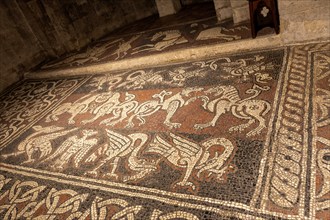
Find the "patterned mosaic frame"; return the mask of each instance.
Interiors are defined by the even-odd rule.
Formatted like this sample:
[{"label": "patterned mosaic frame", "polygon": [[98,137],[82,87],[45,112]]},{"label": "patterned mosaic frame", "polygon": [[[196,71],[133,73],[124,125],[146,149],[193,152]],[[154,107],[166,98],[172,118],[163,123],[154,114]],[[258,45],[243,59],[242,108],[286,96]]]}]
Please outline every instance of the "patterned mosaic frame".
[{"label": "patterned mosaic frame", "polygon": [[[185,193],[142,186],[137,183],[130,184],[93,178],[55,171],[49,171],[15,164],[15,157],[0,164],[1,173],[0,178],[0,214],[7,218],[14,215],[16,218],[33,216],[41,210],[48,210],[40,218],[61,216],[61,218],[105,218],[110,215],[115,219],[120,217],[143,219],[171,219],[175,218],[192,219],[229,219],[233,217],[241,219],[320,219],[329,217],[329,211],[330,189],[327,183],[330,177],[329,166],[329,142],[330,138],[329,127],[329,68],[330,61],[329,57],[330,43],[325,43],[301,45],[275,49],[272,51],[282,51],[282,59],[272,104],[273,108],[269,113],[267,132],[263,132],[265,139],[259,163],[259,173],[251,200],[247,203],[223,200],[192,193]],[[94,79],[87,77],[76,81],[73,87],[67,87],[64,93],[68,97],[78,91],[84,91],[84,85]],[[164,132],[154,138],[154,143],[172,143],[175,138],[179,140],[184,136],[170,135]],[[211,69],[217,68],[212,60],[199,63]],[[58,108],[58,103],[43,113],[49,114]],[[257,54],[266,53],[267,51],[250,52],[246,57]],[[112,78],[104,77],[107,82],[117,82]],[[29,202],[32,208],[21,208]],[[104,84],[100,83],[96,86],[103,90]],[[244,78],[244,74],[240,71],[240,77]],[[147,83],[143,85],[155,89]],[[1,153],[3,155],[9,152],[8,150]],[[257,59],[250,64],[258,63]],[[64,99],[58,98],[62,104]],[[169,136],[174,139],[170,142]],[[32,121],[30,127],[36,122]],[[23,138],[29,137],[27,133]]]}]

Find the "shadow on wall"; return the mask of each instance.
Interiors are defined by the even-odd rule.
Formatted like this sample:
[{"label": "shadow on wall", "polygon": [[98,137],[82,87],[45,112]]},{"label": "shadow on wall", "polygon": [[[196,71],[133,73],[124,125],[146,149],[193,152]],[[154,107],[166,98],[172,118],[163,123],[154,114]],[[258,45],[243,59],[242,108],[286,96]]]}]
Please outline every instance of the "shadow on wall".
[{"label": "shadow on wall", "polygon": [[0,61],[0,92],[9,85],[21,78],[24,72],[44,61],[48,57],[56,57],[68,52],[78,50],[94,40],[100,38],[111,31],[132,22],[149,16],[157,13],[157,9],[154,1],[146,0],[141,0],[137,1],[131,0],[109,0],[105,1],[93,0],[68,0],[64,1],[58,0],[47,1],[39,0],[8,0],[4,1],[0,1]]},{"label": "shadow on wall", "polygon": [[182,6],[183,4],[183,6],[188,5],[197,4],[207,2],[213,2],[213,0],[180,0]]}]

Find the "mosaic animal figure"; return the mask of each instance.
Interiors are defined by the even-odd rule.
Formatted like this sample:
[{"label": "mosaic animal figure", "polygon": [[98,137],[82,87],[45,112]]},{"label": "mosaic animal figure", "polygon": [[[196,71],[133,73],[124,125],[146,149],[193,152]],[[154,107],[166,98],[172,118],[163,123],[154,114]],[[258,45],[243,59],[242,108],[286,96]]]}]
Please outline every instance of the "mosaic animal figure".
[{"label": "mosaic animal figure", "polygon": [[133,99],[135,99],[135,95],[134,94],[130,94],[126,92],[125,101],[123,102],[120,101],[120,93],[115,93],[114,92],[113,97],[108,100],[91,111],[92,114],[94,114],[94,117],[88,120],[86,120],[82,121],[83,125],[88,123],[93,122],[99,118],[104,116],[107,115],[112,114],[113,116],[106,119],[101,122],[100,124],[106,124],[110,126],[113,126],[127,118],[128,114],[134,110],[138,105],[138,102]]},{"label": "mosaic animal figure", "polygon": [[74,124],[75,122],[74,118],[78,115],[84,113],[88,112],[90,108],[90,104],[96,100],[102,100],[102,102],[106,101],[106,100],[111,98],[113,94],[110,92],[111,93],[92,94],[88,94],[84,96],[73,102],[68,102],[61,105],[50,114],[46,117],[46,122],[56,121],[59,119],[58,116],[67,113],[71,114],[71,116],[68,120],[69,125],[70,124]]},{"label": "mosaic animal figure", "polygon": [[[230,62],[221,64],[224,68],[223,69],[231,75],[233,76],[237,76],[242,77],[243,81],[246,81],[250,75],[254,75],[256,77],[256,81],[260,83],[265,83],[273,78],[267,73],[262,73],[263,71],[272,70],[274,69],[274,65],[271,63],[257,62],[264,58],[261,56],[255,56],[255,58],[243,59],[239,59],[233,62],[231,60]],[[247,60],[251,60],[258,61],[254,64],[248,65]]]},{"label": "mosaic animal figure", "polygon": [[119,88],[123,87],[126,89],[141,89],[147,84],[153,84],[164,83],[164,79],[163,78],[159,73],[159,72],[150,71],[146,72],[145,70],[137,70],[127,75],[125,81],[118,85],[117,84],[117,88]]},{"label": "mosaic animal figure", "polygon": [[8,154],[1,155],[2,157],[6,158],[10,156],[17,156],[22,154],[26,154],[27,158],[27,160],[22,163],[22,164],[34,162],[36,160],[32,158],[35,153],[39,151],[39,158],[43,158],[50,154],[52,150],[52,143],[51,141],[57,138],[65,135],[78,129],[79,128],[69,129],[67,130],[63,127],[51,126],[47,127],[35,126],[32,128],[37,132],[35,132],[29,136],[23,141],[18,145],[17,150],[16,152]]},{"label": "mosaic animal figure", "polygon": [[178,44],[187,43],[188,41],[185,37],[184,38],[179,30],[166,30],[168,31],[164,31],[156,33],[151,39],[153,43],[161,38],[163,39],[154,44],[147,44],[137,47],[136,47],[132,50],[136,51],[131,54],[134,54],[139,53],[145,51],[161,51],[171,46]]},{"label": "mosaic animal figure", "polygon": [[158,111],[161,108],[164,101],[164,97],[172,94],[172,92],[168,92],[164,90],[157,94],[156,94],[151,97],[159,100],[149,100],[139,105],[134,111],[133,116],[132,114],[128,120],[128,125],[127,123],[126,128],[130,128],[134,127],[134,125],[133,121],[135,118],[139,120],[140,121],[140,125],[145,124],[146,121],[145,121],[144,117],[147,116],[151,115]]},{"label": "mosaic animal figure", "polygon": [[214,118],[209,122],[202,124],[195,124],[194,128],[198,130],[206,128],[211,126],[214,127],[220,116],[227,112],[231,112],[233,116],[234,116],[240,119],[245,119],[249,121],[245,124],[242,124],[237,126],[231,127],[229,131],[237,131],[241,132],[250,126],[257,121],[259,123],[257,127],[247,133],[247,136],[253,136],[259,134],[266,127],[264,118],[266,114],[270,111],[271,107],[269,103],[263,100],[250,100],[255,97],[260,93],[256,89],[252,90],[255,91],[255,95],[242,100],[239,95],[238,90],[234,86],[228,85],[221,85],[219,86],[213,87],[204,92],[207,94],[214,94],[215,98],[210,101],[204,101],[203,108],[208,111],[214,114]]},{"label": "mosaic animal figure", "polygon": [[137,173],[131,176],[125,176],[123,179],[124,181],[135,180],[142,178],[147,174],[156,169],[155,164],[150,163],[143,159],[138,159],[138,153],[148,140],[148,135],[141,133],[136,133],[127,135],[123,135],[113,131],[106,129],[108,140],[106,144],[101,148],[97,151],[92,154],[89,158],[87,158],[86,162],[90,162],[95,160],[96,158],[101,157],[103,158],[97,165],[94,169],[85,173],[87,175],[98,176],[99,169],[112,160],[110,172],[105,173],[104,176],[113,179],[118,180],[119,176],[116,172],[120,159],[128,155],[128,165],[131,170],[137,172]]},{"label": "mosaic animal figure", "polygon": [[91,58],[89,53],[91,49],[89,49],[85,52],[87,53],[81,53],[72,55],[58,62],[51,63],[47,64],[42,67],[43,69],[48,68],[52,68],[59,67],[65,65],[73,66],[74,65],[82,65],[87,62],[90,61],[98,61],[98,58],[92,56]]},{"label": "mosaic animal figure", "polygon": [[112,108],[111,112],[113,116],[106,119],[101,122],[100,124],[105,124],[109,126],[113,126],[121,122],[128,117],[128,114],[135,110],[137,108],[138,104],[138,102],[133,99],[135,99],[135,95],[133,94],[126,93],[125,101],[121,103],[120,103]]},{"label": "mosaic animal figure", "polygon": [[116,92],[110,92],[111,96],[108,100],[103,103],[90,110],[90,114],[91,112],[94,116],[93,118],[85,120],[82,121],[82,124],[85,124],[93,122],[99,118],[100,117],[111,113],[111,108],[119,103],[120,93]]},{"label": "mosaic animal figure", "polygon": [[110,54],[112,55],[116,55],[118,56],[114,59],[117,60],[124,57],[128,54],[128,52],[132,47],[132,45],[131,44],[141,36],[139,35],[135,35],[137,36],[133,36],[132,38],[125,42],[126,41],[122,40],[119,42],[118,49],[116,49],[114,53]]},{"label": "mosaic animal figure", "polygon": [[107,75],[93,78],[93,80],[87,85],[90,86],[96,87],[96,90],[102,90],[104,85],[106,84],[108,86],[107,91],[109,91],[117,84],[122,81],[122,77],[120,76],[123,74],[118,74],[120,75]]},{"label": "mosaic animal figure", "polygon": [[229,35],[222,33],[222,28],[220,27],[214,27],[212,28],[211,28],[201,31],[197,37],[196,40],[203,40],[216,39],[230,41],[241,39],[241,36],[235,35]]},{"label": "mosaic animal figure", "polygon": [[46,68],[57,67],[67,64],[71,66],[78,65],[83,65],[86,63],[91,62],[95,62],[100,60],[100,56],[108,49],[111,47],[120,40],[122,40],[123,39],[119,39],[117,40],[111,41],[107,43],[103,43],[102,45],[96,46],[90,48],[88,47],[86,51],[87,52],[80,52],[82,53],[72,55],[66,58],[61,61],[44,65],[42,68]]},{"label": "mosaic animal figure", "polygon": [[186,97],[189,97],[190,93],[195,92],[201,91],[204,89],[202,88],[191,87],[193,88],[186,88],[170,97],[166,98],[164,97],[172,94],[172,92],[166,92],[165,90],[158,94],[151,97],[155,98],[159,98],[159,100],[153,100],[147,101],[139,105],[135,110],[133,115],[129,118],[127,127],[134,127],[133,119],[136,118],[141,122],[140,125],[145,123],[144,117],[149,116],[155,113],[160,110],[163,110],[167,112],[166,117],[163,124],[167,126],[171,129],[178,128],[182,125],[179,123],[170,122],[172,118],[179,108],[180,108],[194,100],[195,99],[191,99],[185,100]]},{"label": "mosaic animal figure", "polygon": [[90,137],[98,133],[96,132],[98,131],[90,130],[84,130],[82,131],[83,135],[80,139],[77,135],[72,136],[65,140],[57,150],[49,157],[44,160],[45,161],[51,161],[57,158],[52,166],[54,169],[58,170],[62,170],[64,165],[68,163],[72,157],[73,161],[74,167],[78,168],[80,162],[84,157],[89,150],[96,145],[98,140],[95,138],[91,139],[87,139]]},{"label": "mosaic animal figure", "polygon": [[[232,156],[234,151],[234,146],[227,138],[214,138],[198,144],[179,136],[170,133],[171,143],[158,135],[157,135],[145,152],[150,153],[155,153],[161,155],[163,159],[164,159],[176,167],[186,169],[183,176],[175,185],[177,186],[188,187],[194,190],[197,188],[191,180],[192,173],[198,170],[196,175],[199,179],[202,173],[206,172],[208,176],[215,175],[219,181],[229,167],[229,160]],[[217,145],[221,145],[224,149],[222,153],[217,149],[213,156],[211,156],[210,148]]]},{"label": "mosaic animal figure", "polygon": [[189,96],[192,92],[196,92],[204,90],[201,88],[191,87],[193,88],[189,88],[183,89],[183,90],[164,100],[160,109],[166,111],[167,113],[166,117],[164,121],[164,124],[171,129],[176,128],[178,128],[182,125],[179,123],[175,123],[171,122],[171,119],[177,111],[177,110],[185,105],[189,104],[190,102],[189,100],[185,100],[184,98]]},{"label": "mosaic animal figure", "polygon": [[188,79],[197,77],[202,78],[206,76],[207,72],[201,69],[199,69],[191,71],[187,71],[183,68],[178,68],[173,71],[169,71],[169,75],[171,78],[171,84],[175,84],[179,86],[183,86],[184,84]]}]

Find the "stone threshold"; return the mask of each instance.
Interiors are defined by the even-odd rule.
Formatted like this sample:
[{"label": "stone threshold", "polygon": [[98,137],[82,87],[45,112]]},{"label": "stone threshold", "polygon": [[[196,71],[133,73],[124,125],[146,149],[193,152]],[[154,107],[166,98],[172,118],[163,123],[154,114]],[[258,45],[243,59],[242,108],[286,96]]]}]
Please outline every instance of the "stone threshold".
[{"label": "stone threshold", "polygon": [[273,48],[284,46],[297,45],[319,42],[326,42],[330,39],[324,40],[313,41],[285,44],[280,35],[268,35],[266,36],[261,36],[254,39],[247,39],[239,41],[202,46],[191,48],[186,48],[150,55],[116,61],[112,61],[105,63],[75,67],[70,67],[61,69],[41,70],[31,72],[27,72],[23,77],[27,79],[38,79],[71,76],[85,75],[102,74],[106,73],[109,74],[121,71],[125,71],[133,69],[143,68],[187,61],[187,60],[191,61],[198,60],[221,55],[238,52],[243,52],[262,49]]}]

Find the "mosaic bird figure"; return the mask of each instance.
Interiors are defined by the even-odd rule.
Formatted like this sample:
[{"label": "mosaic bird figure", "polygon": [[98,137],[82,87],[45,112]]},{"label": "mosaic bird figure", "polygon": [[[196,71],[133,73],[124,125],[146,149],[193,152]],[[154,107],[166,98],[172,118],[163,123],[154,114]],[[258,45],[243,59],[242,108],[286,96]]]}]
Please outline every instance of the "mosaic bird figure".
[{"label": "mosaic bird figure", "polygon": [[112,160],[110,172],[105,173],[104,176],[117,180],[119,179],[119,175],[116,172],[120,159],[128,155],[128,167],[133,171],[139,173],[132,176],[125,176],[124,181],[134,180],[141,178],[145,175],[151,171],[156,169],[154,165],[148,162],[143,159],[138,159],[138,153],[144,145],[148,139],[148,135],[142,133],[138,133],[130,134],[126,136],[110,130],[106,129],[108,139],[107,143],[103,147],[88,158],[87,157],[87,162],[94,161],[98,156],[103,158],[94,169],[85,173],[93,176],[97,176],[100,169],[106,164]]},{"label": "mosaic bird figure", "polygon": [[[200,170],[195,174],[199,179],[201,172],[207,171],[209,176],[213,174],[216,174],[217,179],[220,179],[223,174],[228,167],[228,163],[226,163],[233,153],[234,147],[228,139],[224,138],[216,138],[202,142],[201,144],[198,144],[179,136],[170,133],[170,138],[171,136],[173,144],[169,142],[157,135],[156,136],[150,146],[145,152],[152,153],[156,153],[162,155],[169,162],[175,166],[186,169],[185,173],[181,180],[174,184],[177,186],[188,187],[195,191],[196,187],[195,184],[189,180],[194,170]],[[217,146],[215,145],[220,145],[224,147],[224,149],[221,154],[217,149],[212,157],[209,150],[212,146]]]},{"label": "mosaic bird figure", "polygon": [[33,157],[37,151],[39,153],[38,156],[39,159],[44,158],[51,153],[52,149],[53,149],[52,144],[52,140],[65,135],[78,129],[76,128],[66,130],[64,127],[51,126],[47,127],[38,126],[38,125],[33,127],[34,132],[18,145],[17,150],[13,153],[1,155],[2,157],[6,158],[10,156],[17,156],[21,154],[26,154],[27,159],[20,164],[31,163],[35,161]]},{"label": "mosaic bird figure", "polygon": [[62,170],[63,169],[65,164],[68,164],[71,159],[73,160],[74,167],[78,168],[80,162],[84,157],[90,149],[96,145],[98,140],[95,138],[89,139],[93,136],[98,133],[96,132],[98,131],[90,130],[83,130],[82,132],[83,136],[81,138],[76,135],[72,136],[65,140],[57,150],[49,157],[44,161],[51,161],[56,158],[57,158],[52,166],[54,168],[58,170]]}]

